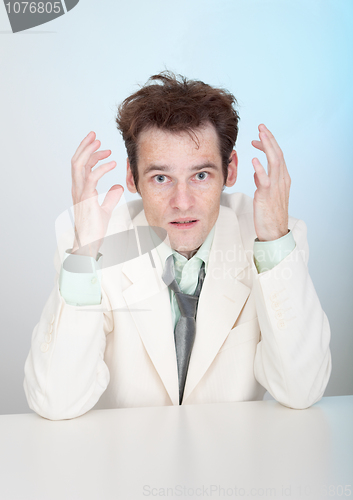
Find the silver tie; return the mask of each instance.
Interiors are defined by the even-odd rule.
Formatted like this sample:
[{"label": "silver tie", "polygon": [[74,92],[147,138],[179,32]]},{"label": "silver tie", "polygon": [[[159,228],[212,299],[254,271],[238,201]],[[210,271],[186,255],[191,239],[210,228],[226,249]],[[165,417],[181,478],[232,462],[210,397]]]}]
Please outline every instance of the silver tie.
[{"label": "silver tie", "polygon": [[170,255],[166,261],[165,267],[162,278],[166,285],[174,292],[180,311],[181,315],[175,327],[174,334],[176,350],[178,372],[179,388],[179,404],[182,403],[183,396],[187,372],[192,349],[194,342],[196,330],[196,317],[198,302],[205,275],[205,264],[203,262],[199,272],[198,283],[195,291],[193,295],[185,294],[181,291],[179,286],[175,278],[174,263],[173,255]]}]

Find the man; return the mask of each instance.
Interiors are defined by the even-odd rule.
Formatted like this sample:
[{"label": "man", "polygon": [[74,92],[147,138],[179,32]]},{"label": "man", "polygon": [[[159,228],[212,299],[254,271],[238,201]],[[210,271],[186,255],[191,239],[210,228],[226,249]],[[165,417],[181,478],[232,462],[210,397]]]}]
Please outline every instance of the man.
[{"label": "man", "polygon": [[[106,408],[255,400],[262,399],[266,389],[282,404],[292,408],[306,408],[321,399],[330,375],[329,326],[308,273],[305,223],[288,217],[290,180],[282,153],[273,135],[263,124],[259,126],[259,139],[251,144],[265,153],[268,161],[268,174],[257,158],[252,159],[256,189],[253,200],[239,193],[228,195],[221,192],[236,183],[238,160],[234,148],[238,130],[238,117],[231,94],[202,83],[163,73],[151,78],[147,84],[123,102],[119,109],[117,124],[123,135],[128,154],[126,184],[129,191],[139,193],[142,199],[114,210],[123,192],[122,186],[113,185],[100,207],[97,198],[97,181],[115,166],[113,160],[92,170],[99,161],[109,157],[111,151],[98,151],[100,143],[92,132],[82,141],[72,160],[73,198],[75,209],[75,236],[73,248],[67,251],[64,266],[57,257],[57,270],[60,276],[33,334],[31,351],[26,362],[24,387],[30,407],[45,418],[61,419],[79,416],[94,406]],[[147,241],[138,243],[139,230],[149,226]],[[111,237],[115,234],[125,235],[118,245]],[[63,249],[72,247],[72,238]]]}]

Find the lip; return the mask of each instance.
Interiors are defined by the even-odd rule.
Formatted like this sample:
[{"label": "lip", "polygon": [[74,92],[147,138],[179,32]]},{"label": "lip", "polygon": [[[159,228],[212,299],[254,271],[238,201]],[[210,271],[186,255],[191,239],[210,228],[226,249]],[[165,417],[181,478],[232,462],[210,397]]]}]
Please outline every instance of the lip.
[{"label": "lip", "polygon": [[[195,227],[198,221],[197,219],[187,218],[180,218],[170,222],[169,224],[174,227],[180,229],[186,229],[190,228]],[[190,222],[184,222],[186,221],[192,221]]]}]

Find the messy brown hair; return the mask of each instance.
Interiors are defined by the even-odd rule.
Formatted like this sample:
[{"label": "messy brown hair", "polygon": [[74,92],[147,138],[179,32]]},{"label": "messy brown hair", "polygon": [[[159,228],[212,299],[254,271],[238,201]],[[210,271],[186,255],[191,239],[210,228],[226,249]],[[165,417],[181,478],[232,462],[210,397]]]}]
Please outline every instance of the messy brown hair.
[{"label": "messy brown hair", "polygon": [[116,119],[117,127],[122,134],[126,148],[136,189],[138,189],[138,137],[142,131],[154,127],[175,133],[186,132],[193,138],[198,148],[198,141],[194,130],[209,123],[215,127],[219,141],[224,183],[227,179],[230,156],[237,138],[239,116],[234,106],[238,103],[235,98],[230,92],[223,89],[213,87],[200,81],[188,79],[180,75],[175,75],[171,72],[165,71],[155,75],[151,76],[145,85],[136,92],[125,99],[119,107]]}]

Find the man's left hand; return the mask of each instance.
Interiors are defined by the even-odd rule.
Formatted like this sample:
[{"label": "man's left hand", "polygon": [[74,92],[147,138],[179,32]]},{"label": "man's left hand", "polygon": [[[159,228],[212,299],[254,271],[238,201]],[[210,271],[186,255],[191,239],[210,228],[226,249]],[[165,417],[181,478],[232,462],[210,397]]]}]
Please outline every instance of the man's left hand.
[{"label": "man's left hand", "polygon": [[259,124],[259,140],[252,141],[252,145],[266,154],[268,164],[267,173],[258,158],[253,158],[252,163],[255,170],[254,177],[255,183],[257,188],[254,195],[254,219],[255,229],[257,236],[260,241],[271,241],[280,238],[288,233],[288,209],[289,195],[291,180],[284,159],[283,154],[274,137],[264,124]]}]

